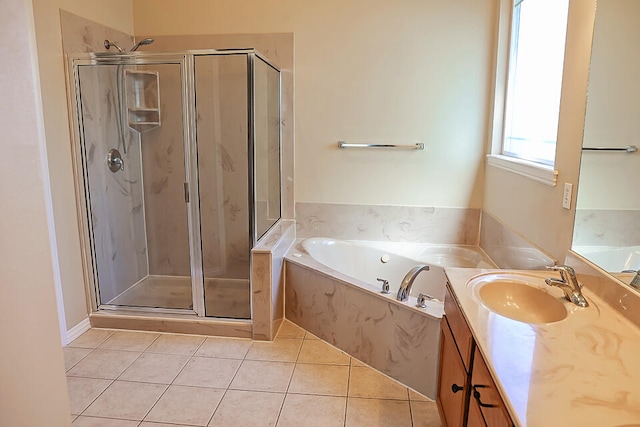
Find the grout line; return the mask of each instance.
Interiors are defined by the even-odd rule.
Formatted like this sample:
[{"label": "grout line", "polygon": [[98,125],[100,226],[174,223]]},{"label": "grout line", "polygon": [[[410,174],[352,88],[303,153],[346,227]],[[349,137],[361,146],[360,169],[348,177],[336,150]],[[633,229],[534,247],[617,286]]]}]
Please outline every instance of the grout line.
[{"label": "grout line", "polygon": [[345,398],[345,402],[344,419],[343,423],[344,427],[346,427],[347,419],[347,415],[349,398],[351,383],[351,375],[352,361],[353,357],[349,356],[349,362],[348,369],[349,367],[348,379],[347,390],[347,394]]},{"label": "grout line", "polygon": [[101,396],[105,393],[107,389],[108,389],[112,386],[115,381],[116,380],[111,380],[111,383],[100,393],[82,410],[80,414],[76,414],[78,417],[84,414],[85,411]]}]

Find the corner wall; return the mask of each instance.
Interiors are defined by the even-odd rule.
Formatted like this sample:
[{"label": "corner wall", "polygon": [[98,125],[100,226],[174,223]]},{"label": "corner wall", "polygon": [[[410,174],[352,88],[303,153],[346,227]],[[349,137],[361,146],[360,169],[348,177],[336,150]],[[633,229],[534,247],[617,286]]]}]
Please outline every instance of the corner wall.
[{"label": "corner wall", "polygon": [[[56,248],[59,264],[64,304],[66,328],[71,329],[87,318],[88,311],[85,290],[76,206],[69,125],[67,106],[60,14],[61,9],[130,34],[133,32],[132,0],[116,0],[107,2],[95,0],[33,0],[33,11],[43,107],[45,135],[53,202],[53,212],[57,239]],[[85,45],[94,45],[103,41],[89,32],[79,34]]]},{"label": "corner wall", "polygon": [[[484,173],[482,164],[487,118],[495,1],[405,1],[401,4],[360,0],[311,2],[285,0],[276,2],[217,0],[192,0],[187,3],[170,0],[133,0],[135,34],[172,35],[267,33],[295,33],[295,201],[300,202],[387,205],[464,207],[482,207]],[[426,142],[426,151],[383,151],[339,150],[336,145],[339,140],[404,144]]]},{"label": "corner wall", "polygon": [[[578,177],[579,173],[588,80],[592,35],[595,12],[595,0],[570,0],[564,71],[560,109],[558,137],[555,168],[559,172],[557,185],[553,188],[524,177],[504,170],[489,166],[486,173],[484,210],[540,248],[559,260],[564,260],[566,252],[571,247]],[[562,197],[565,182],[575,184],[570,211],[562,208]]]},{"label": "corner wall", "polygon": [[50,205],[48,201],[48,186],[42,121],[31,1],[11,0],[2,2],[2,13],[0,17],[0,55],[7,60],[0,70],[0,130],[3,136],[3,153],[6,160],[0,170],[0,198],[3,202],[0,226],[0,334],[2,341],[0,356],[0,424],[4,426],[70,426],[69,405],[56,306],[55,283],[50,226]]}]

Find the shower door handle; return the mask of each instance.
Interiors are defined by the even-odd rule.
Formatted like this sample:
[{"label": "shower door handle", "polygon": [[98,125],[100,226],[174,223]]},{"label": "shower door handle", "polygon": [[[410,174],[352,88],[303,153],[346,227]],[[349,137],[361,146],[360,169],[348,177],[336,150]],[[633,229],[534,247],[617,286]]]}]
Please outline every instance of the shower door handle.
[{"label": "shower door handle", "polygon": [[124,162],[119,151],[116,149],[111,149],[108,153],[106,160],[110,171],[114,173],[120,170],[124,170]]}]

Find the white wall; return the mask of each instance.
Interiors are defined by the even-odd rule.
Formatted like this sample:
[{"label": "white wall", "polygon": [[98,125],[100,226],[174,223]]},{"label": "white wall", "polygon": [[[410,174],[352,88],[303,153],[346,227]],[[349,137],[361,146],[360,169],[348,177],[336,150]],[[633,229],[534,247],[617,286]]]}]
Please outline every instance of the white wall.
[{"label": "white wall", "polygon": [[48,190],[45,151],[42,127],[31,0],[1,0],[0,5],[0,57],[7,59],[0,69],[0,92],[2,96],[0,106],[0,126],[3,142],[3,165],[0,169],[0,198],[3,208],[0,218],[0,334],[3,349],[0,353],[0,424],[4,426],[59,426],[70,425],[69,407],[57,316],[54,277],[46,197]]},{"label": "white wall", "polygon": [[[484,151],[494,26],[495,1],[460,0],[453,2],[434,0],[407,0],[395,2],[365,0],[304,2],[293,0],[270,2],[255,0],[193,0],[186,2],[171,0],[133,0],[135,33],[163,35],[230,33],[293,32],[295,39],[295,166],[296,202],[310,202],[482,207],[483,168],[482,159]],[[359,142],[427,143],[425,152],[382,152],[337,150],[336,143],[340,140]]]},{"label": "white wall", "polygon": [[561,99],[556,161],[555,167],[558,171],[558,185],[553,188],[507,171],[488,166],[485,184],[485,210],[547,252],[562,261],[571,245],[575,207],[575,190],[570,211],[562,208],[563,187],[565,182],[574,183],[574,190],[578,179],[583,130],[590,56],[595,6],[595,0],[570,0],[568,31],[566,45],[563,84]]},{"label": "white wall", "polygon": [[64,301],[66,327],[70,329],[86,318],[88,313],[85,291],[76,207],[69,126],[66,96],[64,64],[61,35],[59,10],[62,9],[128,33],[133,33],[132,0],[113,0],[108,2],[96,0],[33,0],[33,12],[36,29],[36,37],[43,104],[46,142],[52,191],[56,234],[58,238],[56,243]]},{"label": "white wall", "polygon": [[[640,62],[640,2],[636,0],[603,0],[598,3],[595,25],[584,138],[584,147],[623,147],[627,145],[640,145]],[[640,209],[640,197],[636,196],[637,184],[640,180],[640,154],[631,155],[620,153],[583,152],[582,159],[578,205],[582,209]]]}]

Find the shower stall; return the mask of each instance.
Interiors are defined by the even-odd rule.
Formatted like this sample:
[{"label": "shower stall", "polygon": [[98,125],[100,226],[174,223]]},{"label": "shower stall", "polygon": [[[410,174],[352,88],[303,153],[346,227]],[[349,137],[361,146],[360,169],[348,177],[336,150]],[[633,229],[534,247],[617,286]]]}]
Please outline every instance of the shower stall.
[{"label": "shower stall", "polygon": [[111,52],[76,55],[68,58],[69,82],[75,132],[74,151],[86,271],[94,310],[110,310],[178,314],[237,319],[251,319],[250,251],[260,237],[279,220],[281,212],[281,145],[280,70],[254,49],[233,49],[167,53]]}]

